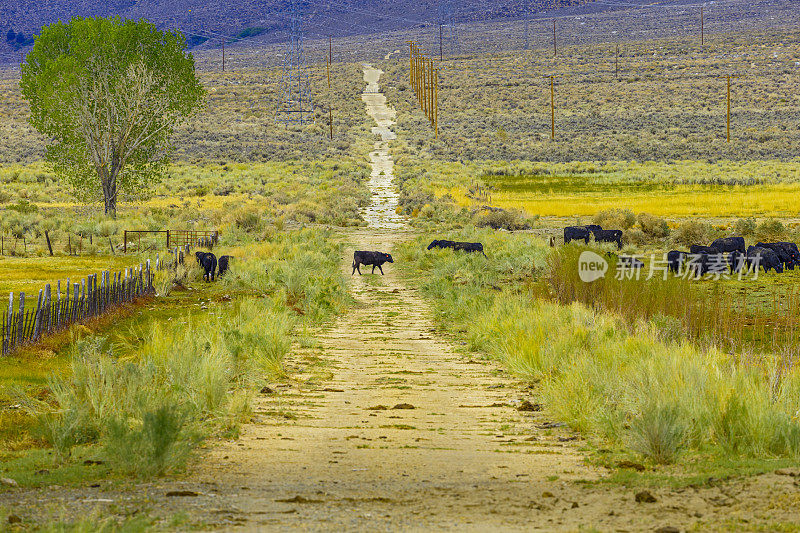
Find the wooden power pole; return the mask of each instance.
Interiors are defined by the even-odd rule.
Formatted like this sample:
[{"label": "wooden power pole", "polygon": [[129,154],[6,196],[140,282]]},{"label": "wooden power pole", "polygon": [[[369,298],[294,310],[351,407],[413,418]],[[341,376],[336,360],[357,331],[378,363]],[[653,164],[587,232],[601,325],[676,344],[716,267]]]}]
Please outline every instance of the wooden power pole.
[{"label": "wooden power pole", "polygon": [[434,120],[435,138],[438,139],[439,125],[438,127],[439,105],[439,71],[438,67],[435,71],[435,107]]},{"label": "wooden power pole", "polygon": [[731,137],[731,76],[727,76],[727,142],[730,143]]},{"label": "wooden power pole", "polygon": [[551,139],[554,140],[555,138],[555,128],[554,93],[554,76],[550,76],[551,100]]},{"label": "wooden power pole", "polygon": [[704,46],[704,6],[701,5],[701,12],[700,16],[701,22],[701,46]]},{"label": "wooden power pole", "polygon": [[442,62],[443,58],[443,28],[442,24],[439,24],[439,49],[440,63]]},{"label": "wooden power pole", "polygon": [[727,75],[720,78],[726,80],[727,84],[727,102],[726,139],[728,143],[731,141],[731,116],[732,98],[731,91],[732,87],[731,82],[732,79],[738,77],[738,76]]},{"label": "wooden power pole", "polygon": [[553,23],[553,39],[554,57],[557,56],[557,49],[556,28],[556,21],[554,18]]},{"label": "wooden power pole", "polygon": [[327,75],[329,94],[329,134],[331,141],[333,138],[333,130],[332,107],[331,77],[332,51],[332,36],[329,36],[329,54],[327,62]]}]

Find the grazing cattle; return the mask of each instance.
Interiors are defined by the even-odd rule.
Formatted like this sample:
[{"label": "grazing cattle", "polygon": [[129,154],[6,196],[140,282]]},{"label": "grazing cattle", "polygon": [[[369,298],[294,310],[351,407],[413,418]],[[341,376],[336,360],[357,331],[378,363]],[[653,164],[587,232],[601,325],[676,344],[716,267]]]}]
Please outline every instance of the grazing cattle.
[{"label": "grazing cattle", "polygon": [[360,267],[362,264],[366,266],[372,265],[372,273],[374,274],[375,267],[378,267],[383,276],[382,264],[387,263],[385,262],[394,263],[391,254],[373,251],[354,251],[353,270],[351,274],[352,276],[357,270],[361,276]]},{"label": "grazing cattle", "polygon": [[773,251],[777,254],[779,259],[787,269],[793,270],[800,259],[799,255],[795,253],[791,246],[794,243],[785,243],[781,242],[775,243],[766,243],[758,242],[755,246],[769,249]]},{"label": "grazing cattle", "polygon": [[702,253],[692,253],[687,256],[688,260],[686,264],[687,270],[691,271],[698,277],[707,274],[711,274],[716,276],[720,276],[728,273],[731,268],[730,255],[718,252],[708,253],[700,252]]},{"label": "grazing cattle", "polygon": [[585,227],[581,226],[572,226],[564,228],[564,243],[567,244],[572,241],[583,240],[585,244],[588,244],[591,234],[589,230]]},{"label": "grazing cattle", "polygon": [[743,254],[746,252],[745,241],[743,237],[729,237],[717,239],[709,246],[719,252],[723,253],[734,252],[739,252]]},{"label": "grazing cattle", "polygon": [[218,258],[218,277],[220,277],[226,273],[229,269],[230,261],[234,258],[228,255],[224,255]]},{"label": "grazing cattle", "polygon": [[720,253],[714,248],[708,246],[698,245],[690,245],[690,253],[694,255],[702,254],[706,254],[711,255]]},{"label": "grazing cattle", "polygon": [[458,250],[468,252],[480,252],[486,258],[483,247],[482,243],[456,242],[453,247],[454,250]]},{"label": "grazing cattle", "polygon": [[596,242],[602,242],[617,243],[618,249],[622,249],[622,240],[623,232],[620,230],[591,230],[591,234],[593,235]]},{"label": "grazing cattle", "polygon": [[777,244],[783,245],[785,249],[787,249],[791,255],[793,260],[793,265],[800,265],[800,250],[796,244],[792,242],[781,242]]},{"label": "grazing cattle", "polygon": [[687,271],[692,272],[697,277],[703,276],[710,271],[710,262],[711,264],[710,254],[706,253],[690,253],[687,257],[686,267]]},{"label": "grazing cattle", "polygon": [[443,240],[433,240],[426,249],[430,250],[434,248],[446,249],[447,248],[453,248],[455,244],[455,241]]},{"label": "grazing cattle", "polygon": [[778,273],[783,273],[783,265],[778,255],[771,249],[755,246],[750,246],[747,250],[747,263],[750,268],[759,267],[763,268],[765,273],[771,269]]},{"label": "grazing cattle", "polygon": [[594,224],[590,224],[588,225],[582,226],[587,229],[587,230],[591,232],[598,231],[602,231],[603,229],[600,225]]},{"label": "grazing cattle", "polygon": [[215,272],[217,268],[217,257],[212,253],[197,252],[196,256],[200,265],[204,271],[203,279],[206,281],[214,281],[215,276]]},{"label": "grazing cattle", "polygon": [[678,251],[674,250],[667,253],[667,262],[669,266],[669,270],[677,274],[681,273],[682,267],[686,263],[686,259],[690,252]]},{"label": "grazing cattle", "polygon": [[427,249],[430,250],[434,248],[459,250],[467,252],[481,252],[486,258],[482,243],[477,243],[459,242],[444,240],[433,240]]},{"label": "grazing cattle", "polygon": [[727,257],[730,268],[732,273],[739,273],[744,265],[746,258],[746,253],[737,250],[730,252]]}]

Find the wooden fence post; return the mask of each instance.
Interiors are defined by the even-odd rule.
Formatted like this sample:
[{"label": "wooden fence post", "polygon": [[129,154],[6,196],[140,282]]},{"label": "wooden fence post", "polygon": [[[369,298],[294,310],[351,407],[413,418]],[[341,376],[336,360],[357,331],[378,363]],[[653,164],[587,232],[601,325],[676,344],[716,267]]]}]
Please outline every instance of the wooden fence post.
[{"label": "wooden fence post", "polygon": [[57,285],[57,300],[56,321],[55,328],[60,329],[61,322],[62,306],[61,286],[61,282],[62,281],[58,280]]},{"label": "wooden fence post", "polygon": [[148,291],[150,291],[152,287],[152,283],[151,262],[149,258],[146,263],[147,267],[147,287]]},{"label": "wooden fence post", "polygon": [[17,321],[17,345],[23,344],[24,340],[23,333],[24,335],[24,316],[25,296],[24,292],[21,291],[19,301],[19,311]]},{"label": "wooden fence post", "polygon": [[39,292],[36,310],[34,315],[33,338],[35,341],[39,338],[41,322],[41,317],[43,298],[43,290],[40,288]]},{"label": "wooden fence post", "polygon": [[75,323],[78,319],[78,310],[80,294],[80,283],[74,283],[73,288],[73,299],[72,318],[71,322]]},{"label": "wooden fence post", "polygon": [[49,254],[52,258],[53,254],[54,256],[51,243],[49,236],[49,232],[47,231],[45,231],[45,235],[47,246],[48,246]]},{"label": "wooden fence post", "polygon": [[12,291],[9,296],[8,314],[6,320],[6,329],[3,341],[3,346],[4,354],[9,353],[11,346],[12,323],[13,321],[13,308],[14,296]]},{"label": "wooden fence post", "polygon": [[48,334],[51,330],[51,324],[52,320],[51,309],[51,287],[49,283],[45,287],[45,314],[46,320],[44,324],[44,329]]}]

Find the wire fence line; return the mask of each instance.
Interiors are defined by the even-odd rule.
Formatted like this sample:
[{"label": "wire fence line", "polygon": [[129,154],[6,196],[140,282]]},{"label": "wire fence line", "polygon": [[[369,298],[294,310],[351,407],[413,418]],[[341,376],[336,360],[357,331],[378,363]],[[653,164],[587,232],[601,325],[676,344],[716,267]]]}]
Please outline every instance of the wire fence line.
[{"label": "wire fence line", "polygon": [[47,335],[61,331],[73,324],[80,323],[99,316],[122,305],[154,293],[154,277],[149,259],[146,264],[115,273],[104,271],[98,274],[91,274],[79,282],[71,283],[68,278],[62,290],[61,280],[57,282],[54,295],[50,284],[39,290],[35,306],[29,305],[25,293],[21,292],[16,300],[13,292],[9,294],[7,311],[3,312],[0,341],[3,355],[7,355],[20,346],[38,341]]},{"label": "wire fence line", "polygon": [[176,270],[178,266],[184,264],[192,249],[190,244],[169,250],[170,257],[162,259],[157,253],[154,265],[149,258],[145,263],[114,273],[107,271],[90,275],[73,284],[68,278],[63,286],[60,280],[56,283],[54,294],[50,283],[39,291],[35,306],[31,305],[24,292],[20,292],[16,299],[13,292],[9,294],[7,310],[3,312],[0,327],[0,353],[7,356],[19,347],[37,342],[47,336],[64,330],[71,326],[100,316],[116,308],[155,294],[155,272],[167,270]]}]

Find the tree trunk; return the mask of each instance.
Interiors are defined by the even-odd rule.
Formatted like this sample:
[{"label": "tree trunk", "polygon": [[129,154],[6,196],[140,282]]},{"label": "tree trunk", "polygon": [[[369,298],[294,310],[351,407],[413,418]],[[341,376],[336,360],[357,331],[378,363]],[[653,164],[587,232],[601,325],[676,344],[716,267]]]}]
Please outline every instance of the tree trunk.
[{"label": "tree trunk", "polygon": [[100,178],[102,186],[104,198],[104,211],[106,215],[116,220],[116,196],[117,198],[116,189],[116,179],[103,170],[104,171],[100,171]]}]

